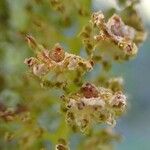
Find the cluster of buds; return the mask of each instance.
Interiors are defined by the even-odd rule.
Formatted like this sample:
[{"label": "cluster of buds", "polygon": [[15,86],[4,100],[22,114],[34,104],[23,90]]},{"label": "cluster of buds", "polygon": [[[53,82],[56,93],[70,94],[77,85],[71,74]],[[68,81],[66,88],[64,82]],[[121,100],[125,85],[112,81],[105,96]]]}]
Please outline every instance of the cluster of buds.
[{"label": "cluster of buds", "polygon": [[122,21],[121,17],[115,14],[106,22],[105,23],[105,18],[102,12],[101,11],[93,13],[91,20],[92,24],[98,28],[99,32],[99,34],[94,36],[94,39],[97,41],[103,40],[107,41],[111,41],[115,43],[119,48],[123,50],[124,54],[128,56],[133,56],[136,54],[137,54],[138,49],[135,43],[134,44],[134,39],[136,34],[136,30],[133,28],[127,25]]},{"label": "cluster of buds", "polygon": [[89,137],[84,141],[81,147],[82,147],[82,149],[98,150],[112,150],[113,148],[113,144],[111,143],[115,142],[120,141],[120,135],[116,133],[110,128],[105,128],[107,129],[104,129],[100,131],[96,134]]},{"label": "cluster of buds", "polygon": [[65,98],[65,103],[67,110],[66,119],[69,124],[73,127],[77,127],[79,130],[84,131],[82,132],[87,131],[94,122],[98,122],[108,124],[114,126],[117,118],[118,117],[125,111],[126,105],[126,97],[121,91],[115,92],[109,89],[101,87],[97,87],[94,85],[89,83],[85,83],[77,93]]},{"label": "cluster of buds", "polygon": [[65,71],[78,70],[89,71],[91,70],[93,66],[93,62],[91,60],[87,60],[82,58],[79,56],[65,52],[63,48],[57,42],[51,50],[51,51],[45,49],[41,51],[38,51],[36,57],[32,57],[25,59],[25,64],[27,64],[31,69],[34,75],[38,76],[42,76],[46,75],[51,71],[58,71],[62,72]]}]

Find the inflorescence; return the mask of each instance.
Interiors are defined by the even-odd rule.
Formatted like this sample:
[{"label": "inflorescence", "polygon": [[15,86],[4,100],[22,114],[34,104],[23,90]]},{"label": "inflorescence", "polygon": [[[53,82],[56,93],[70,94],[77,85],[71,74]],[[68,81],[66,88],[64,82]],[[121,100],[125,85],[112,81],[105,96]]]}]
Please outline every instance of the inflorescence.
[{"label": "inflorescence", "polygon": [[34,75],[39,76],[43,76],[47,74],[51,71],[56,71],[60,70],[62,72],[69,70],[76,70],[84,68],[82,69],[89,71],[92,69],[92,61],[89,61],[84,59],[79,56],[65,52],[63,48],[62,48],[59,43],[55,44],[51,51],[47,50],[44,49],[44,50],[37,52],[37,53],[36,57],[32,57],[25,59],[25,64],[27,64],[31,69]]},{"label": "inflorescence", "polygon": [[[52,73],[50,72],[55,72],[56,76],[57,77],[61,74],[65,76],[68,71],[75,71],[72,75],[66,78],[67,84],[73,85],[79,82],[77,89],[72,92],[65,93],[62,97],[62,109],[66,117],[66,121],[70,126],[74,130],[78,130],[83,132],[87,132],[91,129],[94,124],[100,124],[109,125],[114,127],[118,118],[126,111],[127,105],[127,98],[123,91],[122,85],[124,80],[121,78],[104,78],[103,81],[105,83],[100,83],[100,86],[97,86],[89,82],[85,83],[85,79],[81,80],[72,79],[72,77],[77,71],[77,78],[80,79],[84,74],[91,71],[96,63],[100,62],[101,65],[109,68],[112,66],[108,64],[113,60],[125,60],[136,55],[138,51],[138,44],[140,43],[135,42],[137,38],[137,34],[138,30],[124,23],[122,19],[119,15],[115,14],[113,15],[106,21],[104,14],[100,11],[99,11],[92,14],[91,19],[88,25],[84,27],[80,35],[82,38],[83,42],[90,57],[86,59],[76,55],[65,52],[64,48],[60,44],[56,44],[49,50],[38,44],[32,36],[26,36],[29,46],[36,50],[36,56],[25,59],[25,62],[31,70],[34,75],[40,78],[44,78],[46,84],[47,84],[46,77]],[[56,150],[70,150],[67,144],[61,141],[60,144],[56,144]],[[117,136],[105,131],[100,133],[102,136],[103,134],[107,136],[112,135],[111,138]],[[103,146],[109,145],[107,142],[111,140],[101,141],[100,145]],[[94,52],[98,49],[98,55]],[[91,137],[91,141],[96,139]],[[140,37],[144,39],[144,36]],[[97,59],[98,61],[94,61]],[[57,80],[58,78],[54,78]],[[73,82],[70,80],[74,80]]]},{"label": "inflorescence", "polygon": [[116,123],[116,119],[125,111],[126,105],[126,96],[121,92],[123,91],[113,92],[112,90],[105,88],[101,87],[97,87],[94,85],[89,83],[85,83],[77,93],[73,94],[68,97],[64,98],[65,103],[67,111],[66,114],[66,120],[73,128],[76,127],[83,132],[89,129],[90,129],[91,125],[96,122],[112,125],[114,126]]}]

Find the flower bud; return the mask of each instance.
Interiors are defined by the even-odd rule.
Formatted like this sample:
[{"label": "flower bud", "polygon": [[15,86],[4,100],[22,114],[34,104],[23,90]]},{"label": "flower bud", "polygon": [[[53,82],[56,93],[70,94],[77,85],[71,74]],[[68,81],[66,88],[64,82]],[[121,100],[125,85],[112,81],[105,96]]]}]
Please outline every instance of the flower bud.
[{"label": "flower bud", "polygon": [[34,67],[32,66],[35,65],[37,61],[34,57],[29,57],[31,58],[26,58],[24,62],[26,64],[30,67]]},{"label": "flower bud", "polygon": [[126,106],[126,99],[127,99],[125,95],[121,92],[116,92],[112,98],[110,105],[112,106],[112,108],[120,110],[121,112],[124,111],[124,110]]},{"label": "flower bud", "polygon": [[38,65],[34,65],[33,68],[33,73],[38,76],[42,76],[46,74],[48,70],[47,69],[45,65],[43,64],[36,64]]},{"label": "flower bud", "polygon": [[83,93],[84,97],[88,98],[97,97],[98,97],[98,92],[95,86],[89,83],[87,83],[81,87],[81,92]]},{"label": "flower bud", "polygon": [[50,53],[50,57],[53,61],[58,62],[59,62],[63,61],[65,57],[65,53],[63,48],[61,47],[59,43],[57,43],[57,45],[56,43],[54,47],[53,47],[51,52]]},{"label": "flower bud", "polygon": [[100,11],[93,13],[92,16],[91,21],[94,25],[99,26],[104,22],[104,16],[102,12]]},{"label": "flower bud", "polygon": [[37,43],[35,39],[33,39],[35,38],[30,35],[27,35],[26,38],[28,44],[31,48],[35,49],[37,47]]}]

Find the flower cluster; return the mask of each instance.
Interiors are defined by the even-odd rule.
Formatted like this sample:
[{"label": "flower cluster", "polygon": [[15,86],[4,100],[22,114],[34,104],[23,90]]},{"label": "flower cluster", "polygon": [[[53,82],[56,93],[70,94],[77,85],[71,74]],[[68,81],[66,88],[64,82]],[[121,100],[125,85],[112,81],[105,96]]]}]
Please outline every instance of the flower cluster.
[{"label": "flower cluster", "polygon": [[[119,77],[120,78],[109,78],[105,73],[105,72],[110,70],[112,65],[112,61],[117,60],[127,60],[131,57],[136,55],[138,51],[138,44],[142,41],[143,36],[139,36],[142,38],[138,38],[140,33],[144,33],[144,30],[139,32],[139,30],[130,24],[131,26],[125,24],[129,24],[123,21],[119,15],[114,14],[106,21],[104,14],[100,11],[92,14],[89,24],[85,26],[80,34],[82,38],[88,54],[90,56],[89,59],[85,59],[79,56],[65,52],[64,48],[58,43],[53,46],[50,50],[45,48],[41,45],[31,36],[27,36],[27,40],[29,45],[36,51],[36,56],[25,59],[25,64],[27,64],[31,70],[33,74],[40,78],[42,82],[41,86],[50,88],[55,87],[63,89],[65,95],[61,96],[62,100],[62,111],[65,113],[66,121],[73,130],[74,131],[78,130],[82,132],[86,133],[90,131],[94,132],[91,127],[98,122],[101,125],[108,125],[112,127],[116,126],[116,121],[126,110],[127,102],[127,98],[123,91],[123,79]],[[102,129],[95,137],[93,133],[83,144],[81,149],[89,149],[93,150],[98,149],[112,149],[112,141],[118,140],[118,135],[109,130]],[[94,79],[95,83],[100,84],[97,88],[94,84],[88,83],[83,84],[85,80],[80,78],[84,73],[90,71],[94,68],[95,63],[100,63],[104,72],[104,76],[98,75],[96,80]],[[64,139],[60,139],[55,147],[55,150],[68,150],[70,149],[67,143]],[[53,5],[55,9],[61,12],[65,11],[63,3],[56,0],[51,0],[51,4]],[[80,89],[74,93],[78,87]]]},{"label": "flower cluster", "polygon": [[46,75],[51,71],[55,71],[57,72],[58,70],[62,72],[68,70],[86,70],[88,71],[92,69],[93,63],[91,60],[87,60],[82,58],[79,56],[65,52],[63,48],[58,43],[54,45],[54,46],[51,50],[51,51],[45,49],[41,51],[38,51],[36,57],[32,57],[25,59],[25,64],[27,64],[31,69],[34,75],[38,76],[42,76]]},{"label": "flower cluster", "polygon": [[135,29],[127,25],[125,25],[120,16],[119,16],[115,14],[106,22],[103,14],[100,10],[99,12],[93,13],[91,21],[99,30],[99,34],[93,37],[96,41],[103,40],[110,40],[112,41],[120,47],[126,55],[132,56],[136,54],[137,52],[137,47],[135,43],[133,41],[135,37],[135,33],[136,33]]},{"label": "flower cluster", "polygon": [[[110,60],[112,59],[116,61],[123,60],[127,60],[131,58],[137,54],[139,45],[145,38],[144,28],[143,31],[142,31],[134,26],[132,27],[125,24],[120,16],[116,14],[114,14],[106,21],[104,14],[100,11],[99,11],[92,14],[89,24],[84,27],[80,34],[80,36],[82,39],[86,50],[88,55],[92,56],[94,60],[95,61],[99,60],[103,62],[104,59],[104,62],[106,58]],[[102,50],[98,51],[95,50],[99,48]],[[109,59],[110,55],[112,57]]]},{"label": "flower cluster", "polygon": [[119,116],[125,111],[126,105],[126,97],[121,91],[115,92],[112,91],[112,90],[101,87],[97,87],[94,85],[89,83],[85,83],[77,93],[70,96],[71,97],[66,97],[65,101],[67,110],[66,119],[69,124],[73,127],[76,127],[82,131],[85,131],[89,129],[91,125],[95,122],[105,123],[111,125],[115,125],[116,119]]}]

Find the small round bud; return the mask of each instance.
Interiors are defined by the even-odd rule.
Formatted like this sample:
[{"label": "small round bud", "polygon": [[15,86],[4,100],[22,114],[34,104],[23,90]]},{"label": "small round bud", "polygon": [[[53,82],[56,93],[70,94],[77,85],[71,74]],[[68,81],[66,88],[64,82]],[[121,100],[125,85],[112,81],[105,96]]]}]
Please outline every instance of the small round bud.
[{"label": "small round bud", "polygon": [[38,76],[41,76],[46,74],[47,73],[47,69],[45,65],[43,64],[36,64],[38,65],[34,65],[33,68],[33,73]]},{"label": "small round bud", "polygon": [[30,67],[31,67],[36,64],[37,61],[36,60],[34,57],[29,57],[31,58],[26,58],[24,62],[26,64]]},{"label": "small round bud", "polygon": [[64,60],[65,56],[65,54],[64,50],[60,45],[58,42],[57,45],[56,43],[50,54],[50,58],[56,62],[60,62]]},{"label": "small round bud", "polygon": [[58,138],[58,143],[55,147],[55,150],[70,150],[70,149],[67,142],[66,143],[65,139],[61,139],[63,138],[59,139]]},{"label": "small round bud", "polygon": [[126,54],[130,56],[136,55],[138,50],[136,45],[134,44],[136,43],[128,43],[124,45],[123,48]]},{"label": "small round bud", "polygon": [[67,147],[62,144],[60,144],[56,145],[56,148],[54,149],[59,150],[68,150],[65,148]]},{"label": "small round bud", "polygon": [[126,105],[126,96],[121,92],[116,92],[113,97],[111,101],[111,105],[113,108],[117,108],[122,111],[123,111]]},{"label": "small round bud", "polygon": [[100,11],[93,13],[92,16],[91,21],[94,25],[98,26],[102,24],[104,21],[104,16],[102,12]]},{"label": "small round bud", "polygon": [[95,86],[89,83],[87,83],[81,87],[81,92],[83,93],[84,97],[88,98],[97,97],[98,97],[98,92]]},{"label": "small round bud", "polygon": [[72,57],[68,63],[68,66],[67,66],[69,70],[75,70],[73,69],[77,68],[79,61],[76,57],[73,57],[73,59]]}]

